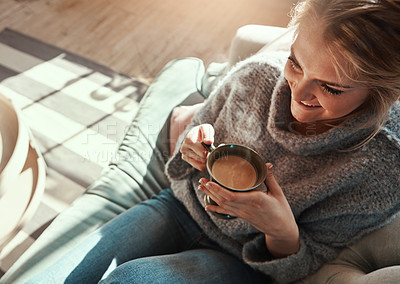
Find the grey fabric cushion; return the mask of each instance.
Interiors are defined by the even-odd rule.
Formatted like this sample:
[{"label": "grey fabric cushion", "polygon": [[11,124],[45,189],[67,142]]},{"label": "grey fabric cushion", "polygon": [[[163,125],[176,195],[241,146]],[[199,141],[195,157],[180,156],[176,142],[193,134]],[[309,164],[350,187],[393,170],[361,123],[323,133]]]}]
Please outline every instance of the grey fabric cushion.
[{"label": "grey fabric cushion", "polygon": [[168,117],[175,106],[181,104],[189,104],[201,101],[204,99],[197,91],[204,73],[204,66],[202,60],[195,58],[186,58],[173,61],[166,65],[148,89],[140,104],[139,109],[118,149],[114,160],[103,171],[100,178],[93,183],[80,198],[75,201],[72,206],[58,216],[31,247],[25,252],[1,279],[0,283],[22,283],[51,264],[88,234],[125,210],[157,193],[170,185],[164,174],[164,163],[169,155],[168,126]]},{"label": "grey fabric cushion", "polygon": [[400,217],[398,216],[388,225],[364,237],[353,245],[343,250],[338,257],[338,258],[326,264],[316,273],[300,282],[304,284],[307,283],[311,284],[318,283],[322,283],[341,284],[345,283],[364,284],[368,283],[373,284],[383,283],[386,284],[396,284],[400,282],[400,240],[399,236],[400,228]]}]

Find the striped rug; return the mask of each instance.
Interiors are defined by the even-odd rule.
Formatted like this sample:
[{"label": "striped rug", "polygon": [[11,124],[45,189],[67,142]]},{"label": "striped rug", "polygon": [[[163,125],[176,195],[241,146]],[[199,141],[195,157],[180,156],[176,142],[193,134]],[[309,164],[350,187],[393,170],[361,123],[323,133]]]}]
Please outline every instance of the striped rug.
[{"label": "striped rug", "polygon": [[138,104],[147,88],[146,83],[71,53],[9,29],[0,32],[0,92],[11,99],[22,112],[24,120],[31,130],[47,165],[47,176],[45,192],[40,205],[33,218],[0,253],[0,277],[33,242],[57,215],[71,204],[99,175],[103,167],[111,161],[118,144],[137,109]]}]

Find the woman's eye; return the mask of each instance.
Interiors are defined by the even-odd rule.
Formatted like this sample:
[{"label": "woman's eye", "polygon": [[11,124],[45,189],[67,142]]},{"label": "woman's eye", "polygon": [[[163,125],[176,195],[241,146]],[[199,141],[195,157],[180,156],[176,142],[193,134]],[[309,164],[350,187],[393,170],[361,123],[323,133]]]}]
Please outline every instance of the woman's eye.
[{"label": "woman's eye", "polygon": [[295,60],[295,59],[290,56],[288,58],[290,65],[293,70],[299,70],[297,71],[301,70],[300,66],[299,66]]},{"label": "woman's eye", "polygon": [[341,90],[336,89],[329,86],[325,84],[322,84],[322,86],[323,90],[329,94],[334,95],[339,95],[343,93],[343,91]]}]

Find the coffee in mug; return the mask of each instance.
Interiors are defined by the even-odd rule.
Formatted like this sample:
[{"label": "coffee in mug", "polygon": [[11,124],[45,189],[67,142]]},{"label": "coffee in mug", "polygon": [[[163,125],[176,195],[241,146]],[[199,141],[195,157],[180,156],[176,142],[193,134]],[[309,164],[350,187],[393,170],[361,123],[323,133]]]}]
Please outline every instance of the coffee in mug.
[{"label": "coffee in mug", "polygon": [[246,190],[253,187],[257,180],[257,175],[256,171],[254,167],[250,162],[245,159],[238,156],[232,155],[225,156],[227,157],[220,158],[213,163],[211,171],[213,177],[221,184],[229,188],[237,190]]},{"label": "coffee in mug", "polygon": [[[206,167],[210,176],[210,180],[215,182],[227,189],[233,191],[249,191],[256,188],[263,183],[266,177],[266,169],[265,164],[261,157],[253,150],[245,146],[234,144],[222,145],[217,147],[203,143],[201,144],[210,152],[207,158]],[[210,197],[205,195],[205,205],[217,205]],[[235,217],[223,214],[212,212],[213,215],[226,219],[235,218]]]}]

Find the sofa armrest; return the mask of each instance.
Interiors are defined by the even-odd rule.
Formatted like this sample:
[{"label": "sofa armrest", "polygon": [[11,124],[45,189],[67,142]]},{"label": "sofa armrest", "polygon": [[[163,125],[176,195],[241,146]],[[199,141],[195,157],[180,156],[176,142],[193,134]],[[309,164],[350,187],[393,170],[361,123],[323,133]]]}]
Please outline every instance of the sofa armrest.
[{"label": "sofa armrest", "polygon": [[212,63],[208,66],[202,81],[202,85],[200,89],[204,96],[207,97],[217,84],[220,79],[225,76],[228,70],[238,62],[243,60],[258,52],[270,50],[277,51],[283,50],[288,52],[293,39],[293,31],[294,30],[280,27],[257,25],[245,25],[237,30],[233,39],[232,39],[228,57],[228,62],[220,63]]},{"label": "sofa armrest", "polygon": [[380,283],[391,284],[399,283],[400,275],[400,240],[399,236],[400,228],[400,216],[397,216],[391,223],[376,231],[364,237],[351,246],[343,250],[336,259],[326,264],[316,273],[301,281],[302,284],[323,283],[339,284],[344,283],[364,284],[369,283]]},{"label": "sofa armrest", "polygon": [[233,66],[238,62],[262,50],[270,49],[273,50],[289,50],[293,37],[293,30],[281,27],[257,25],[246,25],[238,29],[231,43],[228,62],[229,62],[229,66]]}]

